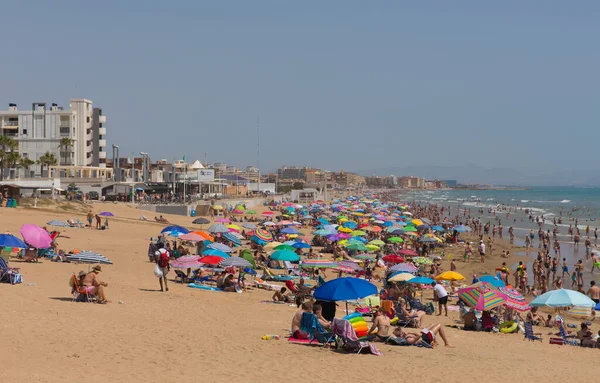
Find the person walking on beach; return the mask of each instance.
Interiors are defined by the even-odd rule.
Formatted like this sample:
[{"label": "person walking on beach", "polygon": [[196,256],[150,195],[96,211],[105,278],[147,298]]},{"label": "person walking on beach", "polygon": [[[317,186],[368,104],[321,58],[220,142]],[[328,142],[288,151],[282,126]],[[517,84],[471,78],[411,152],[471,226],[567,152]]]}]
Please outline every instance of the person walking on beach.
[{"label": "person walking on beach", "polygon": [[434,297],[438,302],[438,309],[439,311],[437,315],[440,316],[442,313],[442,307],[444,308],[445,316],[448,316],[447,304],[448,298],[448,294],[446,290],[443,285],[439,284],[434,281],[434,282],[430,283],[433,288],[434,292]]},{"label": "person walking on beach", "polygon": [[595,246],[599,245],[598,244],[598,228],[595,228],[593,233],[594,233],[595,242]]},{"label": "person walking on beach", "polygon": [[563,258],[562,267],[562,276],[563,280],[564,278],[565,273],[570,276],[570,274],[568,270],[568,266],[567,263],[566,258]]},{"label": "person walking on beach", "polygon": [[600,272],[600,260],[598,254],[594,253],[593,252],[592,259],[592,264],[591,273],[593,273],[595,268],[597,268]]},{"label": "person walking on beach", "polygon": [[485,263],[485,255],[486,247],[483,241],[484,240],[480,240],[479,249],[481,263]]},{"label": "person walking on beach", "polygon": [[576,263],[575,267],[575,271],[577,275],[577,284],[579,285],[583,285],[583,265],[582,260],[580,260]]},{"label": "person walking on beach", "polygon": [[510,239],[510,244],[513,245],[514,245],[514,229],[512,225],[511,225],[508,230],[509,235]]},{"label": "person walking on beach", "polygon": [[525,238],[525,245],[526,251],[529,251],[531,246],[531,240],[529,235],[526,235]]},{"label": "person walking on beach", "polygon": [[94,215],[91,210],[89,212],[88,210],[87,217],[88,225],[89,229],[92,229],[92,224],[94,216]]},{"label": "person walking on beach", "polygon": [[[160,271],[160,275],[157,274],[160,284],[161,292],[169,291],[167,283],[167,275],[170,269],[169,262],[169,254],[168,250],[162,248],[155,252],[155,261]],[[164,281],[164,289],[163,286],[163,279]]]}]

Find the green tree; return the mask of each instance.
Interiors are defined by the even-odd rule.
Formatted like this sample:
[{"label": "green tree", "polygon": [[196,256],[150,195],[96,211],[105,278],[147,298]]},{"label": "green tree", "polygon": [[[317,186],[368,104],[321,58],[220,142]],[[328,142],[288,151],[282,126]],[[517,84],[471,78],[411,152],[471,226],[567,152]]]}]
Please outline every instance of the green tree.
[{"label": "green tree", "polygon": [[35,163],[36,162],[28,158],[20,158],[20,159],[17,164],[17,168],[23,168],[25,171],[27,177],[27,171],[29,171],[30,167],[34,165]]},{"label": "green tree", "polygon": [[4,169],[9,168],[14,166],[15,157],[16,151],[18,147],[18,143],[15,139],[1,134],[0,139],[0,180],[4,179]]},{"label": "green tree", "polygon": [[[60,152],[60,156],[61,164],[64,165],[70,165],[70,163],[68,163],[69,159],[67,150],[74,145],[74,140],[70,138],[66,137],[62,137],[60,141],[59,146]],[[67,152],[65,154],[63,157],[63,152]],[[64,160],[63,162],[63,158],[64,156]]]},{"label": "green tree", "polygon": [[53,166],[57,165],[57,161],[55,155],[49,152],[46,152],[45,154],[41,156],[39,160],[37,162],[41,167],[41,173],[43,177],[44,170],[44,166],[46,166],[49,171],[49,166]]}]

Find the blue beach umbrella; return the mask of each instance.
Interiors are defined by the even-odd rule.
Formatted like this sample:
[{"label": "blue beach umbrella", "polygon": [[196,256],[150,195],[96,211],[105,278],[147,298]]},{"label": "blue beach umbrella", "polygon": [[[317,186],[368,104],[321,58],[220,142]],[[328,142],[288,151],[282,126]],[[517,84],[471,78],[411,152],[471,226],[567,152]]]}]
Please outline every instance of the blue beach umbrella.
[{"label": "blue beach umbrella", "polygon": [[494,276],[488,275],[484,275],[479,278],[480,281],[488,283],[495,287],[505,287],[506,285],[503,281],[498,278]]},{"label": "blue beach umbrella", "polygon": [[176,236],[182,234],[187,234],[191,231],[183,227],[176,225],[171,225],[173,226],[168,226],[164,228],[161,232],[162,234],[167,233],[171,235],[175,235]]},{"label": "blue beach umbrella", "polygon": [[430,278],[421,276],[417,277],[416,277],[406,282],[409,282],[407,283],[420,284],[430,284],[435,281],[434,280]]},{"label": "blue beach umbrella", "polygon": [[315,299],[329,301],[343,301],[354,300],[366,297],[370,295],[375,295],[378,293],[377,288],[375,285],[363,279],[348,277],[342,277],[326,282],[315,290],[313,295]]},{"label": "blue beach umbrella", "polygon": [[443,227],[439,226],[433,226],[432,228],[434,231],[445,232],[445,229]]},{"label": "blue beach umbrella", "polygon": [[15,236],[10,234],[0,234],[0,247],[11,247],[22,248],[26,248],[27,246],[22,240]]},{"label": "blue beach umbrella", "polygon": [[233,234],[230,232],[226,233],[224,233],[222,234],[223,238],[229,241],[238,246],[241,246],[241,240]]},{"label": "blue beach umbrella", "polygon": [[300,233],[297,229],[290,227],[288,227],[281,230],[281,233],[288,234],[300,234]]},{"label": "blue beach umbrella", "polygon": [[530,306],[535,307],[539,307],[543,306],[550,307],[567,307],[572,306],[595,307],[596,303],[590,298],[583,294],[573,290],[563,289],[553,290],[539,296],[530,303]]},{"label": "blue beach umbrella", "polygon": [[230,257],[228,254],[220,250],[214,249],[207,249],[202,252],[202,255],[207,256],[217,256],[225,259]]},{"label": "blue beach umbrella", "polygon": [[298,249],[298,248],[303,249],[309,249],[312,247],[308,244],[303,242],[296,242],[291,245],[291,246]]},{"label": "blue beach umbrella", "polygon": [[271,254],[270,258],[274,260],[296,262],[300,260],[300,259],[299,255],[289,250],[280,250]]}]

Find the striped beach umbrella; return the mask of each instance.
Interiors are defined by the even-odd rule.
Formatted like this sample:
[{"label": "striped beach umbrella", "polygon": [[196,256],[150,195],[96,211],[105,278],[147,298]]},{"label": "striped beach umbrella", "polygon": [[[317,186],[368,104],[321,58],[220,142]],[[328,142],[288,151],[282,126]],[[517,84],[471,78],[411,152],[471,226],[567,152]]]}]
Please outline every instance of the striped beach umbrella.
[{"label": "striped beach umbrella", "polygon": [[306,268],[334,268],[338,267],[338,263],[333,261],[327,260],[314,260],[310,259],[312,260],[306,260],[301,263],[301,267]]},{"label": "striped beach umbrella", "polygon": [[234,245],[241,246],[241,240],[234,232],[230,232],[228,233],[224,233],[222,234],[223,238],[234,244]]},{"label": "striped beach umbrella", "polygon": [[52,220],[48,222],[47,221],[47,225],[61,227],[65,227],[69,226],[64,222],[59,220]]},{"label": "striped beach umbrella", "polygon": [[240,257],[231,257],[226,259],[225,259],[220,262],[219,265],[225,267],[253,267],[251,263],[245,259]]},{"label": "striped beach umbrella", "polygon": [[220,233],[228,233],[229,231],[229,230],[225,225],[221,224],[214,224],[208,228],[208,232],[215,234]]},{"label": "striped beach umbrella", "polygon": [[486,311],[502,305],[505,303],[505,299],[502,294],[502,293],[497,290],[481,285],[475,285],[459,290],[458,293],[459,297],[470,307],[480,311]]},{"label": "striped beach umbrella", "polygon": [[243,227],[250,230],[254,230],[258,227],[255,224],[251,223],[243,223],[242,226]]},{"label": "striped beach umbrella", "polygon": [[269,242],[273,241],[273,238],[272,234],[268,231],[263,229],[257,229],[255,232],[254,236],[255,236],[262,241],[267,242]]},{"label": "striped beach umbrella", "polygon": [[231,257],[226,253],[220,250],[208,248],[209,249],[205,249],[202,253],[202,255],[207,256],[217,256],[224,259]]},{"label": "striped beach umbrella", "polygon": [[402,272],[414,273],[418,271],[418,268],[413,265],[409,263],[400,263],[390,267],[390,271],[397,272],[399,271]]},{"label": "striped beach umbrella", "polygon": [[207,247],[205,248],[218,250],[223,252],[228,253],[232,252],[233,250],[232,248],[224,244],[220,243],[212,243],[205,246]]},{"label": "striped beach umbrella", "polygon": [[529,304],[525,299],[521,293],[517,290],[510,286],[501,286],[497,288],[506,296],[506,306],[512,309],[522,312],[529,311],[531,308]]}]

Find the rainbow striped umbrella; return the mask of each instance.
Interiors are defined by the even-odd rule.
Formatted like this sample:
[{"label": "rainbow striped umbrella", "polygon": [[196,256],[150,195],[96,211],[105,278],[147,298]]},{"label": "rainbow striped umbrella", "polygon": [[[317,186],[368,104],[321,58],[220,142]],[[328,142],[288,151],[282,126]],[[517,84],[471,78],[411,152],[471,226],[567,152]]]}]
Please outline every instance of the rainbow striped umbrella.
[{"label": "rainbow striped umbrella", "polygon": [[273,237],[271,233],[268,231],[264,229],[257,229],[254,235],[259,239],[265,242],[269,242],[273,241]]},{"label": "rainbow striped umbrella", "polygon": [[569,314],[580,317],[587,317],[591,316],[592,307],[577,306],[573,306],[569,311]]},{"label": "rainbow striped umbrella", "polygon": [[469,306],[480,311],[486,311],[502,305],[505,303],[505,298],[500,291],[481,285],[482,284],[477,284],[458,291],[458,296]]},{"label": "rainbow striped umbrella", "polygon": [[510,286],[502,286],[497,289],[502,292],[506,297],[506,303],[505,301],[506,306],[510,308],[518,311],[523,312],[531,310],[529,303],[525,299],[521,293],[517,290]]},{"label": "rainbow striped umbrella", "polygon": [[336,262],[328,260],[306,260],[302,262],[301,267],[306,268],[335,268],[339,266]]}]

